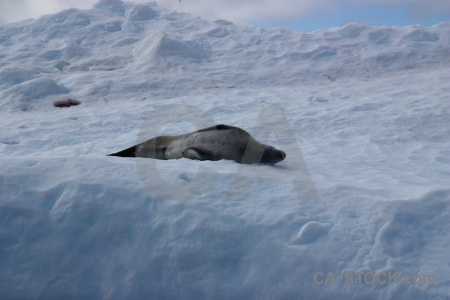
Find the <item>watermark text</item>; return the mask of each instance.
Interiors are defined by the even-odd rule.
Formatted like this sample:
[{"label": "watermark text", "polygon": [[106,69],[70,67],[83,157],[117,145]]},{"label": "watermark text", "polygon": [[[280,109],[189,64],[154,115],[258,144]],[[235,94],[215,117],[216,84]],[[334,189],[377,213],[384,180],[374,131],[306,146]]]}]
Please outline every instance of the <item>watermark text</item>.
[{"label": "watermark text", "polygon": [[348,285],[358,284],[357,285],[365,284],[374,285],[372,284],[387,285],[391,284],[404,285],[431,285],[436,283],[436,277],[433,275],[414,275],[408,274],[400,276],[398,272],[366,272],[362,271],[358,272],[348,271],[343,274],[335,274],[332,272],[315,272],[313,278],[314,283],[319,285],[332,284],[336,284],[339,282],[343,282]]}]

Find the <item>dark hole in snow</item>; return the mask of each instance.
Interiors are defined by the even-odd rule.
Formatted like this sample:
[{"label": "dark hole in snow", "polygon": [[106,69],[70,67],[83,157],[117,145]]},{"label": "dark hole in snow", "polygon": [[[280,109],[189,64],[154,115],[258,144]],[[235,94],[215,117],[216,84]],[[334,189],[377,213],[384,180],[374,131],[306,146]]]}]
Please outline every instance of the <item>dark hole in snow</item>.
[{"label": "dark hole in snow", "polygon": [[56,107],[63,108],[67,107],[76,106],[80,104],[81,102],[76,100],[70,99],[66,99],[68,100],[63,100],[55,102],[52,104]]}]

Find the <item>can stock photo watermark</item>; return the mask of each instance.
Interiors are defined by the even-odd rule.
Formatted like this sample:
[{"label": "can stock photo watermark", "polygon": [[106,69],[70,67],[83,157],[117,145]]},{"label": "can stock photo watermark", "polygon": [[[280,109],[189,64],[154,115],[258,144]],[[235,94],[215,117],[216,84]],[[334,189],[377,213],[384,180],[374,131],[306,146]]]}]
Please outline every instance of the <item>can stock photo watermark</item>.
[{"label": "can stock photo watermark", "polygon": [[376,284],[381,285],[389,285],[393,284],[400,285],[431,285],[436,284],[436,276],[429,274],[422,275],[418,274],[406,274],[400,275],[400,272],[392,271],[383,271],[379,272],[365,271],[347,271],[342,274],[339,274],[331,272],[315,272],[313,276],[313,283],[319,285],[333,285],[339,283],[343,283],[347,285],[364,285],[362,284],[372,285]]}]

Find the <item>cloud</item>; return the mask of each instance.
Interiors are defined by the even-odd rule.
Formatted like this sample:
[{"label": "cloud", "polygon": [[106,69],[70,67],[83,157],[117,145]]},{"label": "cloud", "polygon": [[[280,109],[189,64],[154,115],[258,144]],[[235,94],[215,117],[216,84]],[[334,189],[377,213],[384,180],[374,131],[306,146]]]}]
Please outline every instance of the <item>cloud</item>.
[{"label": "cloud", "polygon": [[276,1],[270,0],[229,0],[225,1],[219,0],[185,0],[175,1],[157,1],[158,5],[171,9],[190,13],[204,17],[208,19],[226,19],[239,22],[256,21],[277,21],[297,17],[301,17],[317,11],[330,10],[336,7],[336,1],[324,0],[280,0]]},{"label": "cloud", "polygon": [[342,0],[338,1],[334,0],[231,0],[224,1],[220,0],[161,0],[157,2],[159,6],[174,10],[191,13],[209,19],[225,19],[240,23],[257,22],[287,21],[291,19],[298,19],[316,14],[331,12],[335,12],[339,14],[345,13],[349,8],[353,7],[363,9],[364,7],[376,5],[388,10],[401,7],[413,21],[419,21],[426,18],[432,18],[437,15],[450,17],[450,0],[444,0]]},{"label": "cloud", "polygon": [[89,8],[97,1],[89,0],[16,0],[0,0],[0,24],[7,23],[32,18],[36,18],[45,14],[57,13],[58,11],[72,7],[83,8]]},{"label": "cloud", "polygon": [[[436,15],[450,15],[450,0],[344,0],[340,1],[332,0],[228,0],[156,0],[158,5],[169,9],[191,13],[207,19],[227,19],[239,23],[285,21],[290,19],[306,17],[314,13],[333,12],[342,13],[343,7],[363,7],[369,5],[381,5],[387,9],[391,6],[402,6],[411,18],[418,20]],[[35,18],[45,14],[53,13],[70,7],[83,8],[91,8],[97,1],[95,0],[0,0],[0,24],[28,18]],[[151,0],[131,0],[131,2],[142,3],[148,2]]]},{"label": "cloud", "polygon": [[419,3],[409,11],[409,12],[413,18],[417,19],[421,19],[434,16],[435,15],[440,15],[444,14],[450,17],[450,1],[429,0],[429,2],[425,1]]},{"label": "cloud", "polygon": [[420,0],[354,0],[355,4],[364,5],[371,4],[375,4],[384,5],[388,7],[390,5],[403,6],[411,18],[415,20],[420,20],[426,18],[433,17],[437,15],[445,15],[450,17],[450,1],[446,0],[426,0],[428,1]]}]

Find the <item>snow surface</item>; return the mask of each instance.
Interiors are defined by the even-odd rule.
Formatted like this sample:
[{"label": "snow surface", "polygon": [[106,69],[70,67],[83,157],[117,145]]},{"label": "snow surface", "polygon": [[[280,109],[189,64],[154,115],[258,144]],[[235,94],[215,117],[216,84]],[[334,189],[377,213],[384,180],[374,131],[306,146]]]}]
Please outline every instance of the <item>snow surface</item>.
[{"label": "snow surface", "polygon": [[[154,3],[139,4],[110,0],[102,0],[90,10],[71,9],[41,18],[0,26],[0,299],[348,299],[450,299],[450,104],[450,22],[429,27],[374,27],[353,23],[340,28],[308,33],[237,26],[225,20],[208,21],[193,16],[158,8]],[[286,150],[286,160],[274,166],[240,165],[230,161],[204,162],[185,160],[162,161],[104,156],[160,134],[180,134],[221,122],[246,129],[258,139]],[[396,273],[400,283],[358,282],[356,272]],[[435,276],[434,284],[404,284],[407,276]],[[58,108],[53,105],[71,99],[82,103],[76,107]],[[355,280],[352,284],[342,280],[350,272]],[[324,280],[331,271],[336,282]]]}]

